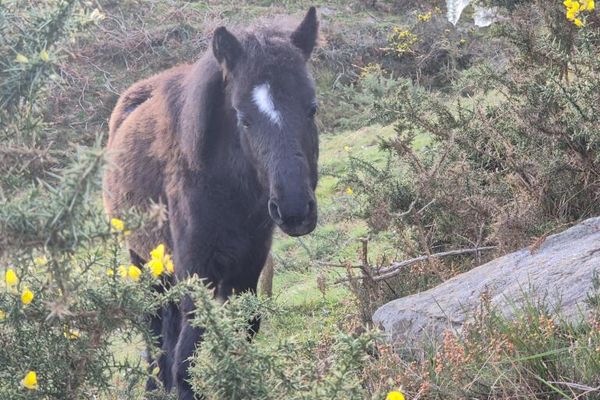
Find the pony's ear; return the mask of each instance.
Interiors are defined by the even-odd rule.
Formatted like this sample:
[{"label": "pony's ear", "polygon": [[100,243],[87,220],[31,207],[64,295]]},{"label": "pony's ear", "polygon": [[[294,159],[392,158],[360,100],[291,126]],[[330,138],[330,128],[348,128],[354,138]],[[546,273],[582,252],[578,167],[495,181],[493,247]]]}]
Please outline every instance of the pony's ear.
[{"label": "pony's ear", "polygon": [[203,156],[206,152],[206,147],[209,140],[208,136],[213,117],[215,106],[221,103],[224,93],[223,73],[219,65],[212,56],[205,56],[198,61],[188,75],[181,88],[174,88],[180,93],[182,104],[173,110],[178,116],[177,135],[180,149],[192,169],[201,168]]},{"label": "pony's ear", "polygon": [[215,30],[212,42],[212,48],[214,56],[225,71],[232,71],[243,54],[243,50],[242,46],[235,36],[228,31],[225,27],[220,27]]},{"label": "pony's ear", "polygon": [[308,60],[317,42],[319,24],[317,18],[315,7],[310,7],[302,22],[300,24],[292,34],[291,39],[292,43],[301,50],[306,60]]}]

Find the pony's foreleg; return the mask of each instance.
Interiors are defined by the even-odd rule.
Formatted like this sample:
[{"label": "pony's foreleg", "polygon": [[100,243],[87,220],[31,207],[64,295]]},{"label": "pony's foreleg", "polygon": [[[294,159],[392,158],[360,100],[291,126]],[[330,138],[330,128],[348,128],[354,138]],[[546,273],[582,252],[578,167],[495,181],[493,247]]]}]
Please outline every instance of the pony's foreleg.
[{"label": "pony's foreleg", "polygon": [[159,359],[160,373],[159,375],[167,391],[170,391],[174,385],[172,371],[174,363],[176,345],[180,336],[181,322],[181,313],[178,305],[174,303],[170,303],[162,309],[162,350],[161,359]]},{"label": "pony's foreleg", "polygon": [[[202,399],[202,396],[194,393],[189,382],[190,376],[189,370],[190,362],[190,358],[196,349],[200,344],[204,331],[202,328],[194,327],[190,325],[190,320],[194,318],[195,305],[190,297],[186,296],[181,303],[181,330],[179,333],[179,339],[175,348],[173,364],[173,378],[177,387],[178,395],[178,400],[187,400]],[[245,284],[232,286],[225,284],[218,285],[219,289],[215,294],[217,298],[223,301],[227,300],[233,293],[240,293],[249,291],[255,294],[258,280],[258,276],[249,284]],[[249,321],[248,334],[248,340],[251,340],[258,333],[260,326],[260,316],[256,316]]]},{"label": "pony's foreleg", "polygon": [[[158,310],[156,314],[148,315],[145,316],[149,329],[154,341],[153,346],[148,346],[147,353],[148,370],[151,375],[158,366],[159,370],[157,378],[161,381],[167,391],[171,390],[172,384],[171,373],[172,357],[172,353],[174,345],[166,346],[178,337],[178,332],[173,335],[168,335],[168,330],[165,324],[167,322],[172,323],[173,318],[177,318],[176,325],[178,330],[179,322],[178,317],[173,315],[178,313],[176,305],[169,305]],[[146,261],[137,254],[133,250],[129,250],[131,263],[141,269],[142,269]],[[156,378],[150,376],[146,383],[146,391],[153,391],[159,388]],[[162,283],[152,287],[161,294],[164,291],[165,287]],[[153,355],[154,347],[160,350],[158,355]]]},{"label": "pony's foreleg", "polygon": [[173,380],[177,388],[178,400],[192,400],[202,398],[199,396],[195,396],[193,391],[189,382],[190,375],[189,371],[190,363],[190,359],[202,337],[203,329],[191,326],[190,321],[193,317],[194,306],[193,301],[189,296],[185,296],[180,305],[181,311],[181,330],[179,333],[179,338],[175,347],[173,364],[172,369]]}]

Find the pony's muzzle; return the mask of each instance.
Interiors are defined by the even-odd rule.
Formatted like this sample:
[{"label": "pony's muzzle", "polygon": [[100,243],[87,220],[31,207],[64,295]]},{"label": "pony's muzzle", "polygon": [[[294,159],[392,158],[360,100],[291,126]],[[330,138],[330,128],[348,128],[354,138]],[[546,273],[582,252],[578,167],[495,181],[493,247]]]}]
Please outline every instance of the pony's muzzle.
[{"label": "pony's muzzle", "polygon": [[304,202],[297,198],[287,204],[275,198],[268,199],[268,208],[269,214],[273,221],[287,234],[291,236],[301,236],[309,233],[313,231],[316,225],[317,217],[317,211],[316,202],[312,196]]}]

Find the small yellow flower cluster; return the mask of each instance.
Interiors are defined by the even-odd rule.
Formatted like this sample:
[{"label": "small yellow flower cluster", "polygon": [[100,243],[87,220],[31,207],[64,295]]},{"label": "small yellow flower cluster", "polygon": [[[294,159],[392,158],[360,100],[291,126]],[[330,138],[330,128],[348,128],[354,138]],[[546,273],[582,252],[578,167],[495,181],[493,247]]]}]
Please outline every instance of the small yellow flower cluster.
[{"label": "small yellow flower cluster", "polygon": [[[137,281],[140,279],[142,271],[137,266],[133,265],[126,266],[121,264],[116,271],[121,278],[124,279],[130,278],[133,281]],[[115,270],[111,268],[107,270],[107,276],[114,276]]]},{"label": "small yellow flower cluster", "polygon": [[[19,282],[19,278],[13,268],[8,268],[5,273],[5,282],[9,289],[14,289]],[[30,289],[26,288],[21,292],[21,300],[22,304],[27,305],[33,301],[34,297],[34,293]]]},{"label": "small yellow flower cluster", "polygon": [[583,23],[579,16],[582,11],[587,11],[592,12],[595,8],[595,0],[565,0],[563,3],[566,9],[566,18],[577,26],[579,27],[583,26]]},{"label": "small yellow flower cluster", "polygon": [[379,75],[383,73],[382,68],[380,64],[376,63],[368,63],[368,64],[360,68],[359,80],[364,80],[367,76],[372,75]]},{"label": "small yellow flower cluster", "polygon": [[38,384],[37,375],[35,371],[28,371],[27,373],[21,382],[24,387],[30,390],[34,390],[38,389]]},{"label": "small yellow flower cluster", "polygon": [[48,260],[46,256],[44,255],[36,257],[33,259],[34,265],[35,265],[39,267],[46,265],[48,262]]},{"label": "small yellow flower cluster", "polygon": [[432,16],[432,11],[430,11],[424,14],[418,14],[417,17],[418,21],[423,22],[427,22],[431,20]]},{"label": "small yellow flower cluster", "polygon": [[[165,252],[165,244],[159,244],[156,248],[152,250],[150,254],[151,258],[146,265],[153,276],[158,277],[164,273],[171,274],[174,272],[174,264],[170,255]],[[116,271],[112,268],[107,270],[107,276],[114,276],[116,272],[122,279],[130,279],[133,281],[137,281],[141,278],[142,270],[134,265],[124,266],[126,265],[120,265]]]},{"label": "small yellow flower cluster", "polygon": [[405,397],[403,393],[399,391],[392,391],[388,393],[386,397],[386,400],[405,400]]},{"label": "small yellow flower cluster", "polygon": [[408,30],[404,30],[398,27],[394,27],[391,34],[388,37],[388,43],[391,47],[383,49],[385,50],[392,51],[398,55],[402,55],[413,51],[413,46],[419,41],[418,36]]},{"label": "small yellow flower cluster", "polygon": [[150,252],[151,258],[147,265],[151,272],[154,277],[158,277],[166,270],[167,273],[170,274],[174,272],[174,265],[172,259],[170,255],[165,253],[165,244],[159,244],[155,249]]},{"label": "small yellow flower cluster", "polygon": [[[21,53],[17,53],[15,57],[14,61],[21,64],[26,64],[30,63],[30,59],[28,57]],[[44,49],[43,51],[42,49],[38,55],[39,59],[44,62],[49,62],[50,57],[48,52]]]},{"label": "small yellow flower cluster", "polygon": [[65,325],[63,334],[65,338],[67,338],[69,340],[75,340],[79,338],[81,334],[79,330],[74,328],[69,328],[69,327]]},{"label": "small yellow flower cluster", "polygon": [[90,13],[89,18],[90,22],[97,24],[106,18],[106,15],[97,8],[96,8]]},{"label": "small yellow flower cluster", "polygon": [[123,233],[125,235],[129,235],[130,231],[125,229],[125,224],[123,220],[117,218],[113,218],[110,220],[110,224],[112,228],[113,232],[119,233]]},{"label": "small yellow flower cluster", "polygon": [[347,187],[345,191],[346,194],[349,195],[353,195],[353,193],[354,193],[352,188],[351,187]]}]

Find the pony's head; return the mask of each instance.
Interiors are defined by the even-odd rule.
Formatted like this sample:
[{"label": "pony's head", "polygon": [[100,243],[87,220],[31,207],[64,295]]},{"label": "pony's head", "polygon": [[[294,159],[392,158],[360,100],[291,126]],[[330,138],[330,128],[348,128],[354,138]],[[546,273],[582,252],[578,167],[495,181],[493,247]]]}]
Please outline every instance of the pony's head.
[{"label": "pony's head", "polygon": [[212,50],[224,74],[232,111],[236,116],[241,146],[247,157],[251,159],[269,192],[268,211],[271,219],[286,233],[295,237],[309,233],[316,227],[317,213],[315,190],[317,182],[318,134],[314,119],[317,108],[314,84],[306,65],[317,40],[318,24],[315,8],[310,8],[300,25],[290,34],[271,32],[249,34],[239,39],[222,26],[214,32]]}]

